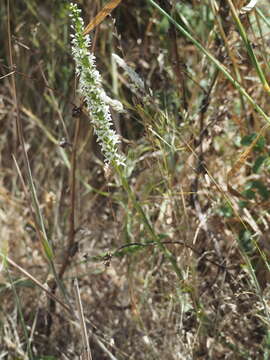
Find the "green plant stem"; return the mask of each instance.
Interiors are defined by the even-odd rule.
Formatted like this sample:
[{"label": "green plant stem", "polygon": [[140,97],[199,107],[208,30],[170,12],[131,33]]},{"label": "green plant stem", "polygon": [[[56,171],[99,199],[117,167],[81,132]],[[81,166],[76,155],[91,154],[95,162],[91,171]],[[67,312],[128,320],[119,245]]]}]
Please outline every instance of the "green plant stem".
[{"label": "green plant stem", "polygon": [[183,280],[183,277],[182,272],[178,265],[175,257],[161,241],[159,237],[156,233],[153,227],[147,217],[143,209],[136,199],[136,197],[131,188],[123,172],[122,168],[116,165],[114,167],[121,181],[123,187],[128,195],[130,200],[131,200],[134,207],[140,216],[152,240],[152,241],[156,242],[163,253],[167,259],[171,264],[179,280]]},{"label": "green plant stem", "polygon": [[233,18],[235,22],[241,37],[247,49],[247,51],[252,63],[253,64],[260,79],[265,89],[269,89],[269,86],[259,63],[251,45],[244,27],[241,21],[231,0],[227,0],[231,10]]},{"label": "green plant stem", "polygon": [[19,318],[21,323],[25,339],[27,346],[27,353],[29,357],[30,360],[33,360],[34,358],[31,347],[31,341],[29,338],[26,323],[24,319],[23,311],[22,308],[20,298],[17,292],[16,287],[13,282],[13,280],[11,277],[9,269],[7,267],[7,272],[8,278],[10,282],[11,286],[14,296],[15,302],[17,306]]}]

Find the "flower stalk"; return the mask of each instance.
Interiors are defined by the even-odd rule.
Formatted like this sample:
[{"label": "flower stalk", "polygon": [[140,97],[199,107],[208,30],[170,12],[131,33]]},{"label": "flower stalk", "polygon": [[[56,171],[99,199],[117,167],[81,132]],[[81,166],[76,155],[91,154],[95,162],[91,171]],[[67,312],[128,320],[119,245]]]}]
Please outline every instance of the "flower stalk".
[{"label": "flower stalk", "polygon": [[[84,29],[84,23],[81,15],[81,11],[76,4],[71,3],[70,8],[70,14],[72,21],[71,27],[74,31],[74,34],[71,33],[72,53],[76,66],[76,74],[79,78],[79,92],[85,99],[86,106],[91,118],[91,122],[92,124],[103,154],[105,159],[105,164],[114,167],[125,166],[125,157],[119,153],[118,144],[120,141],[119,137],[113,129],[112,126],[113,125],[109,105],[108,99],[111,100],[106,94],[102,86],[102,81],[101,76],[96,67],[94,54],[88,51],[91,43],[89,35],[83,35]],[[116,107],[121,109],[121,103],[118,102]]]}]

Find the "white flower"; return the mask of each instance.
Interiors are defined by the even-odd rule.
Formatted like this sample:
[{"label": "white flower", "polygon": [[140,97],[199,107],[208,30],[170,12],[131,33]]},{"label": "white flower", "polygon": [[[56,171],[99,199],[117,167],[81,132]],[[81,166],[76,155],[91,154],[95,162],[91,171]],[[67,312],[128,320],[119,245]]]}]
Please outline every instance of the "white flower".
[{"label": "white flower", "polygon": [[87,107],[90,114],[95,133],[100,144],[102,152],[105,158],[106,163],[118,166],[125,165],[125,157],[119,153],[117,145],[120,141],[119,137],[112,128],[112,120],[108,104],[112,106],[112,108],[122,110],[123,108],[122,104],[116,100],[110,99],[106,94],[101,84],[102,82],[101,76],[96,68],[94,54],[89,53],[88,49],[90,45],[90,39],[89,35],[83,35],[84,27],[83,19],[80,17],[81,13],[76,4],[71,3],[70,8],[73,28],[75,33],[71,35],[72,53],[76,66],[76,74],[80,77],[79,82],[79,91],[85,98]]}]

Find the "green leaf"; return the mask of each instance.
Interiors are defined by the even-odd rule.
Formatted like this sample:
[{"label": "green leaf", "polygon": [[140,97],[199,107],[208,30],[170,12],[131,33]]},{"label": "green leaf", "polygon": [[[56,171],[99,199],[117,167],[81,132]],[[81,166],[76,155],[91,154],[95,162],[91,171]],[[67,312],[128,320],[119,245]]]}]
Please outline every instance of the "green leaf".
[{"label": "green leaf", "polygon": [[269,198],[270,194],[270,193],[266,187],[262,182],[258,180],[255,180],[251,183],[253,183],[253,188],[256,188],[263,199],[266,200]]},{"label": "green leaf", "polygon": [[253,249],[253,245],[251,236],[252,236],[251,232],[248,230],[244,228],[245,229],[241,229],[239,233],[239,240],[242,246],[245,251],[245,252],[250,253]]},{"label": "green leaf", "polygon": [[268,157],[266,156],[260,155],[262,156],[260,156],[256,159],[254,164],[252,168],[253,173],[258,173],[260,170],[265,161]]},{"label": "green leaf", "polygon": [[241,143],[242,146],[249,146],[255,138],[256,137],[256,133],[252,133],[252,134],[247,135],[242,138]]},{"label": "green leaf", "polygon": [[224,217],[227,218],[229,218],[233,216],[233,210],[230,204],[226,204],[222,205],[219,209],[219,214]]},{"label": "green leaf", "polygon": [[[242,146],[249,146],[257,136],[257,133],[254,133],[247,135],[242,138],[241,143]],[[260,135],[259,138],[256,143],[254,147],[254,150],[257,151],[262,151],[265,145],[265,141],[266,143],[264,136]]]},{"label": "green leaf", "polygon": [[142,245],[131,245],[128,247],[122,249],[114,253],[114,256],[118,257],[122,257],[128,254],[130,255],[131,254],[135,253],[139,251],[145,250],[145,248],[142,243]]},{"label": "green leaf", "polygon": [[249,190],[246,190],[242,192],[243,196],[244,196],[249,199],[254,199],[256,194],[255,193],[253,190],[247,189]]},{"label": "green leaf", "polygon": [[248,206],[248,201],[242,200],[241,199],[238,203],[238,206],[242,209]]},{"label": "green leaf", "polygon": [[246,183],[245,188],[245,192],[244,190],[243,195],[247,197],[249,199],[254,199],[256,195],[256,192],[253,190],[257,190],[260,196],[265,200],[269,199],[270,193],[266,186],[259,180],[254,180]]},{"label": "green leaf", "polygon": [[261,135],[258,140],[254,148],[255,151],[262,151],[264,149],[266,141],[264,136]]},{"label": "green leaf", "polygon": [[270,171],[270,155],[269,157],[270,154],[268,154],[268,155],[264,163],[264,167],[269,171]]},{"label": "green leaf", "polygon": [[164,16],[162,20],[159,24],[159,28],[161,33],[167,33],[169,28],[169,24],[170,26],[168,19],[165,17]]}]

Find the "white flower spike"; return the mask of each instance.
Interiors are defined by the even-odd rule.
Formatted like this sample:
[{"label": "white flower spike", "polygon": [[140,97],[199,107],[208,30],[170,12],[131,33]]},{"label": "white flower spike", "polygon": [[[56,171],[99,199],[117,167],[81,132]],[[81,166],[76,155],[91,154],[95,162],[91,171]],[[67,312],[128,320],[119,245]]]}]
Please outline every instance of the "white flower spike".
[{"label": "white flower spike", "polygon": [[105,163],[109,165],[118,166],[125,166],[125,157],[119,153],[117,145],[120,141],[119,137],[112,128],[112,120],[108,103],[109,103],[108,98],[102,86],[102,80],[100,74],[96,68],[94,53],[89,53],[90,39],[89,35],[83,35],[84,27],[84,23],[81,15],[81,11],[76,4],[70,3],[70,16],[72,20],[71,28],[74,30],[74,34],[71,35],[72,53],[76,66],[76,74],[79,78],[79,91],[86,101],[86,105],[91,117],[91,122],[92,124],[103,154],[105,158]]}]

